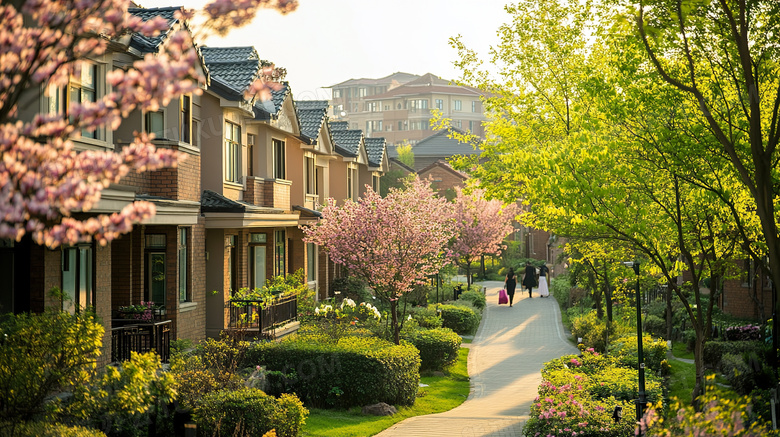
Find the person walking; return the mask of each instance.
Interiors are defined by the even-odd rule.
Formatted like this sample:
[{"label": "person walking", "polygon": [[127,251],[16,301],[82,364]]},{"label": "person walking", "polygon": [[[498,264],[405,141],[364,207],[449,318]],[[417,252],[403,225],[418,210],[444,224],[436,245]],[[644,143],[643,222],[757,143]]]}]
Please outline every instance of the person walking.
[{"label": "person walking", "polygon": [[513,298],[515,293],[516,287],[516,277],[513,269],[510,267],[507,273],[505,281],[504,287],[507,293],[509,300],[509,306],[512,307],[513,303]]},{"label": "person walking", "polygon": [[529,298],[532,298],[532,290],[536,285],[536,269],[532,266],[530,262],[526,262],[525,273],[522,284],[527,288],[529,294]]},{"label": "person walking", "polygon": [[549,272],[549,268],[544,264],[539,268],[538,291],[540,297],[549,297],[549,291],[548,287],[547,278]]}]

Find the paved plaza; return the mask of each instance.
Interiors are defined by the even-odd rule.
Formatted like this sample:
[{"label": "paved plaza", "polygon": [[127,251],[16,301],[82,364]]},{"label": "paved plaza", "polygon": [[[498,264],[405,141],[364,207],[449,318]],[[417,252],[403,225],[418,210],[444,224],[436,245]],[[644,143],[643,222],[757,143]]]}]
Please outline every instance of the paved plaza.
[{"label": "paved plaza", "polygon": [[498,304],[498,290],[503,287],[503,282],[489,281],[480,284],[487,287],[487,305],[482,322],[471,345],[468,360],[468,370],[471,382],[469,398],[459,407],[443,413],[413,417],[398,423],[377,435],[383,437],[445,436],[449,437],[504,436],[520,436],[541,380],[540,372],[544,363],[559,356],[580,352],[567,339],[562,325],[559,307],[554,298],[539,298],[536,294],[531,298],[520,290],[516,293],[513,307]]}]

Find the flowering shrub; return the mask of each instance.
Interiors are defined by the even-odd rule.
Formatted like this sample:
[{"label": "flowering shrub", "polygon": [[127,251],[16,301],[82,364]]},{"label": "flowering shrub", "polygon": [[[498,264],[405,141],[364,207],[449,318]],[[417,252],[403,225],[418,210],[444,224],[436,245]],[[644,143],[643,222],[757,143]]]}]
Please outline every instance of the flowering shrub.
[{"label": "flowering shrub", "polygon": [[324,303],[315,308],[313,319],[331,339],[337,340],[359,327],[366,327],[370,328],[376,326],[383,316],[376,307],[364,301],[357,305],[352,299],[346,298],[338,305]]},{"label": "flowering shrub", "polygon": [[746,325],[744,326],[734,326],[726,328],[725,332],[725,336],[726,340],[735,341],[740,341],[761,340],[761,330],[760,326],[754,325]]},{"label": "flowering shrub", "polygon": [[634,421],[631,415],[625,415],[616,422],[612,419],[612,413],[615,406],[621,406],[624,411],[630,411],[634,403],[617,400],[613,397],[602,399],[591,398],[580,384],[566,384],[559,386],[544,380],[539,388],[539,395],[532,404],[530,416],[523,429],[523,435],[527,437],[568,436],[584,436],[622,437],[631,435],[634,428]]},{"label": "flowering shrub", "polygon": [[120,307],[119,312],[126,314],[131,315],[133,319],[140,320],[144,322],[151,322],[154,318],[154,313],[159,310],[163,309],[164,305],[155,305],[153,301],[142,301],[137,305],[132,305]]},{"label": "flowering shrub", "polygon": [[670,414],[668,418],[663,417],[661,406],[657,404],[648,409],[640,423],[640,428],[646,437],[707,436],[713,437],[717,436],[742,437],[779,436],[780,432],[771,430],[771,421],[753,414],[753,408],[749,397],[743,397],[736,399],[729,399],[727,393],[712,384],[715,376],[707,376],[708,386],[705,394],[698,398],[703,408],[699,413],[692,406],[682,406],[675,398],[671,411],[677,414]]},{"label": "flowering shrub", "polygon": [[232,300],[260,301],[269,303],[278,298],[294,294],[300,294],[308,290],[308,286],[303,279],[304,275],[303,269],[300,269],[293,274],[285,276],[280,275],[266,281],[266,284],[261,288],[253,288],[255,289],[243,288],[232,294]]},{"label": "flowering shrub", "polygon": [[[653,371],[662,375],[668,374],[670,367],[666,359],[668,349],[667,342],[661,338],[656,339],[646,333],[643,337],[643,353],[646,366]],[[612,342],[610,346],[610,353],[615,356],[622,366],[636,369],[638,366],[638,348],[636,335],[628,335],[617,339]]]}]

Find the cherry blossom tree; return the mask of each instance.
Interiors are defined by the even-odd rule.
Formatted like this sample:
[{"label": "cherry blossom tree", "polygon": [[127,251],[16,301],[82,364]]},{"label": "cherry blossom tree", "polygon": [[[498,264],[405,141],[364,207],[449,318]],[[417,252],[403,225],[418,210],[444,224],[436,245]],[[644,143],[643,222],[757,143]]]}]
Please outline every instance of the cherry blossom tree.
[{"label": "cherry blossom tree", "polygon": [[415,285],[424,283],[427,277],[438,272],[447,261],[446,246],[453,236],[452,215],[452,204],[435,195],[428,182],[416,178],[401,189],[392,189],[384,199],[368,186],[365,196],[357,201],[348,200],[340,207],[334,199],[330,199],[322,211],[322,218],[314,225],[303,227],[304,241],[321,246],[334,262],[345,266],[354,274],[363,278],[380,298],[390,303],[394,341],[399,345],[398,298],[412,290]]},{"label": "cherry blossom tree", "polygon": [[[188,25],[163,35],[166,40],[158,53],[148,54],[125,69],[116,69],[105,74],[110,89],[94,102],[71,102],[64,112],[20,116],[20,109],[27,110],[38,102],[30,102],[30,90],[67,89],[70,78],[80,74],[80,61],[102,55],[122,41],[122,37],[134,32],[149,36],[157,36],[170,29],[166,20],[160,17],[146,21],[128,12],[130,0],[17,0],[0,2],[0,125],[0,238],[20,239],[29,232],[35,242],[50,247],[95,239],[102,245],[131,229],[131,225],[155,215],[154,205],[148,202],[133,202],[118,213],[79,218],[73,214],[88,211],[100,200],[102,189],[119,181],[131,171],[151,171],[175,165],[184,156],[175,151],[155,148],[152,135],[137,134],[134,141],[120,151],[76,151],[72,140],[83,132],[99,128],[114,129],[134,110],[154,111],[183,94],[202,92],[199,86],[206,79],[198,69],[198,52]],[[260,8],[273,8],[285,13],[295,9],[297,0],[214,0],[200,12],[182,9],[175,17],[183,23],[200,15],[203,24],[200,34],[225,34],[230,28],[248,24]],[[273,68],[269,67],[265,77],[258,79],[248,91],[247,98],[269,98]]]},{"label": "cherry blossom tree", "polygon": [[501,201],[496,199],[488,200],[484,198],[484,190],[476,189],[468,193],[456,186],[456,196],[454,200],[453,217],[455,223],[456,235],[450,248],[452,258],[457,265],[465,270],[467,274],[468,287],[471,285],[471,265],[482,256],[492,254],[498,255],[504,247],[502,242],[513,230],[512,222],[519,212],[516,204],[503,205]]}]

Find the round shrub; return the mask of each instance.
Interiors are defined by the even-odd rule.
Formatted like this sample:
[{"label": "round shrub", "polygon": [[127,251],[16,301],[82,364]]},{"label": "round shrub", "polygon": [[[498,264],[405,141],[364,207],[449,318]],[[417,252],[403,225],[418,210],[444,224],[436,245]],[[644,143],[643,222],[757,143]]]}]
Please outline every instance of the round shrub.
[{"label": "round shrub", "polygon": [[762,341],[707,341],[704,346],[703,357],[704,365],[711,368],[718,368],[722,359],[725,354],[730,354],[741,355],[746,352],[748,353],[753,352],[759,353],[763,351],[764,345]]},{"label": "round shrub", "polygon": [[479,291],[474,290],[470,290],[465,292],[461,294],[459,299],[470,302],[473,306],[481,311],[485,308],[486,304],[486,296]]},{"label": "round shrub", "polygon": [[[669,365],[666,359],[668,348],[666,341],[662,339],[658,339],[654,338],[649,335],[643,335],[643,352],[645,365],[650,369],[659,374],[666,374],[669,369]],[[625,367],[637,369],[638,365],[638,347],[636,335],[621,337],[612,342],[610,348],[610,353],[616,357],[619,364]]]},{"label": "round shrub", "polygon": [[417,306],[419,307],[414,307],[410,310],[410,314],[420,327],[427,328],[441,328],[443,323],[441,318],[433,306],[425,307]]},{"label": "round shrub", "polygon": [[441,370],[457,362],[459,349],[462,341],[461,337],[450,329],[446,328],[437,328],[435,329],[416,329],[410,336],[405,339],[411,343],[419,350],[421,361],[421,365],[420,370]]},{"label": "round shrub", "polygon": [[446,304],[437,304],[436,309],[441,310],[441,317],[443,321],[443,327],[451,329],[459,334],[470,334],[476,331],[479,325],[480,319],[479,315],[472,309],[462,305]]},{"label": "round shrub", "polygon": [[601,320],[597,318],[596,311],[591,311],[582,316],[572,318],[572,335],[576,338],[582,338],[582,344],[586,347],[592,348],[596,351],[602,353],[606,352],[607,344],[607,338],[608,332],[606,319]]},{"label": "round shrub", "polygon": [[648,333],[654,336],[664,338],[666,337],[666,321],[662,318],[651,314],[647,316],[644,321],[644,330]]},{"label": "round shrub", "polygon": [[216,436],[260,436],[273,429],[279,437],[295,437],[299,435],[308,412],[294,395],[282,395],[279,400],[266,394],[258,389],[245,387],[237,390],[222,390],[210,393],[203,397],[193,413],[197,426],[199,435]]}]

